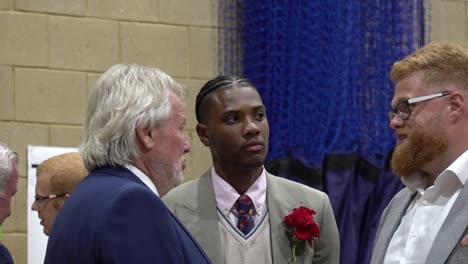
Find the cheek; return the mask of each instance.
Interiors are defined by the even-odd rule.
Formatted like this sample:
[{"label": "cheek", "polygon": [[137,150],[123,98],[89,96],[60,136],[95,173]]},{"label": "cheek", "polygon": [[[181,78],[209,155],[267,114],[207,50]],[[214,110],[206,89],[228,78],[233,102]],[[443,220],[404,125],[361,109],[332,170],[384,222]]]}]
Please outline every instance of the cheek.
[{"label": "cheek", "polygon": [[231,152],[235,154],[236,150],[240,149],[241,141],[237,140],[239,139],[232,136],[228,136],[225,138],[223,138],[218,141],[218,143],[225,155]]},{"label": "cheek", "polygon": [[220,153],[223,155],[227,155],[234,150],[239,149],[243,139],[241,132],[237,130],[233,127],[228,128],[230,129],[218,130],[214,132],[210,135],[210,142],[211,148],[215,151]]},{"label": "cheek", "polygon": [[57,215],[58,211],[56,210],[51,206],[47,208],[44,208],[43,212],[43,219],[48,223],[51,225],[55,219],[56,215]]},{"label": "cheek", "polygon": [[265,137],[268,138],[269,134],[269,126],[267,122],[266,121],[262,127],[262,132]]}]

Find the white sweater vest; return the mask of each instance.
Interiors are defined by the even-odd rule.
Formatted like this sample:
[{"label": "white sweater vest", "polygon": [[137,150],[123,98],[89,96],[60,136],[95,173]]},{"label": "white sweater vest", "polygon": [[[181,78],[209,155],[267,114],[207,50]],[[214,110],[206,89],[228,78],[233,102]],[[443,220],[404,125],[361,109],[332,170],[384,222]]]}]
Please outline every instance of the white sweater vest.
[{"label": "white sweater vest", "polygon": [[269,215],[267,212],[264,216],[254,228],[246,235],[239,231],[236,226],[233,226],[225,216],[218,211],[219,228],[221,239],[221,246],[223,253],[225,264],[272,264],[272,259],[270,237]]}]

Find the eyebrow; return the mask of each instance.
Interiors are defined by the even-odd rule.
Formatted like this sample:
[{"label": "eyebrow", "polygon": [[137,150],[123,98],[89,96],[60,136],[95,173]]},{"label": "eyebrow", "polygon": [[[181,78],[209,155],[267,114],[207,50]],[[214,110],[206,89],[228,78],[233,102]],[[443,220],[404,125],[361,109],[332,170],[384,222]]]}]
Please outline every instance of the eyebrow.
[{"label": "eyebrow", "polygon": [[260,105],[255,107],[254,106],[254,110],[264,110],[265,108],[265,106],[264,105]]},{"label": "eyebrow", "polygon": [[403,97],[398,99],[397,99],[395,103],[394,103],[393,99],[392,102],[390,104],[391,107],[393,108],[400,103],[406,101],[410,99],[409,97]]},{"label": "eyebrow", "polygon": [[223,116],[231,114],[237,114],[241,112],[242,111],[236,110],[227,110],[222,112],[221,111],[221,116]]},{"label": "eyebrow", "polygon": [[[238,113],[242,111],[240,110],[235,110],[237,109],[229,110],[229,109],[227,110],[222,112],[222,114],[229,113]],[[263,105],[256,105],[258,106],[254,106],[253,109],[254,111],[263,110],[265,109],[265,106]]]}]

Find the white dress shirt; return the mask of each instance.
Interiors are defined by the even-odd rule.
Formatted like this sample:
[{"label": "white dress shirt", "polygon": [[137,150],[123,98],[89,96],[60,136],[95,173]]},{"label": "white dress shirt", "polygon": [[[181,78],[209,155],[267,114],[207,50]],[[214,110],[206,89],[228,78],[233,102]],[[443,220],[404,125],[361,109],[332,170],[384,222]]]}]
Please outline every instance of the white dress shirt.
[{"label": "white dress shirt", "polygon": [[138,177],[143,183],[147,186],[159,197],[159,194],[157,189],[155,185],[147,175],[146,175],[140,170],[134,166],[132,165],[126,165],[125,167]]},{"label": "white dress shirt", "polygon": [[[226,218],[228,218],[233,226],[237,226],[238,218],[237,210],[235,208],[235,203],[241,195],[234,188],[218,175],[212,166],[211,172],[212,182],[216,200],[217,207]],[[267,211],[266,194],[267,183],[265,169],[263,169],[262,173],[244,194],[250,197],[254,205],[254,214],[253,219],[256,226],[263,216]]]},{"label": "white dress shirt", "polygon": [[426,188],[427,184],[426,179],[420,175],[415,175],[406,178],[402,178],[403,183],[410,189],[417,192],[414,199],[409,206],[390,242],[384,260],[384,264],[405,263],[425,263],[428,255],[436,236],[445,220],[449,212],[468,178],[468,151],[466,151],[436,178],[433,186]]}]

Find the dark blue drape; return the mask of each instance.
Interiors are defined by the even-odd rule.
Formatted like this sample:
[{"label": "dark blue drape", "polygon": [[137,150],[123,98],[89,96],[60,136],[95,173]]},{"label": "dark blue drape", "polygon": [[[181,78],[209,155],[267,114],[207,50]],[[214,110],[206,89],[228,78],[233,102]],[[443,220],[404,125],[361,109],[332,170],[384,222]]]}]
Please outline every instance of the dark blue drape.
[{"label": "dark blue drape", "polygon": [[266,106],[270,127],[270,145],[267,167],[271,172],[323,190],[329,195],[339,227],[342,252],[342,263],[365,263],[369,261],[373,239],[381,212],[391,197],[402,187],[399,179],[392,174],[388,167],[388,158],[394,147],[395,139],[388,125],[387,113],[393,93],[393,87],[389,79],[389,71],[393,63],[407,55],[423,44],[424,36],[424,15],[423,0],[391,0],[387,1],[373,0],[352,1],[348,0],[231,0],[220,0],[219,69],[221,73],[241,74],[257,86]]}]

